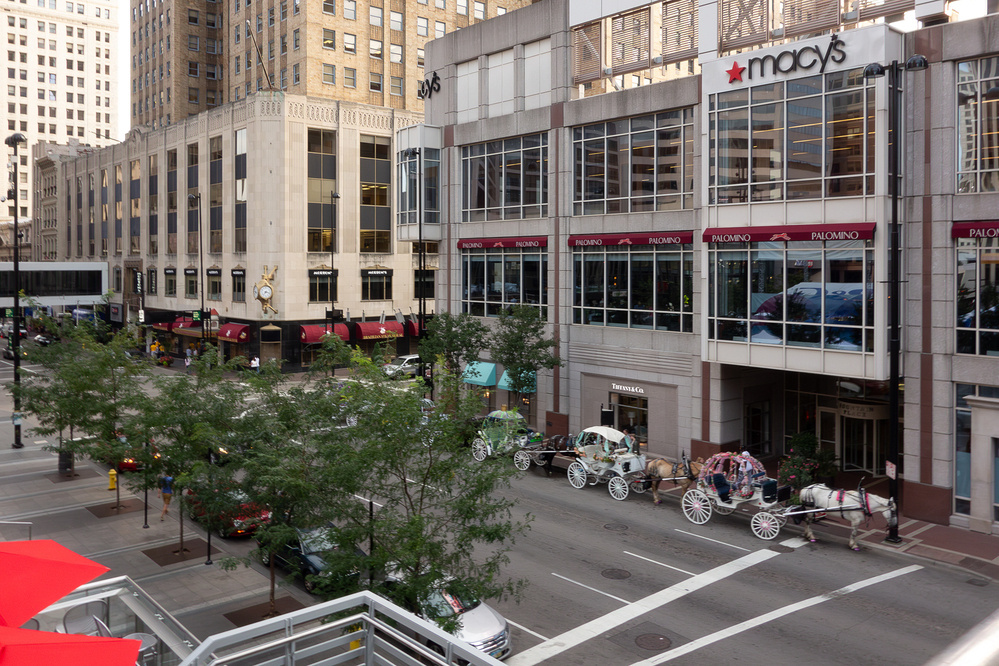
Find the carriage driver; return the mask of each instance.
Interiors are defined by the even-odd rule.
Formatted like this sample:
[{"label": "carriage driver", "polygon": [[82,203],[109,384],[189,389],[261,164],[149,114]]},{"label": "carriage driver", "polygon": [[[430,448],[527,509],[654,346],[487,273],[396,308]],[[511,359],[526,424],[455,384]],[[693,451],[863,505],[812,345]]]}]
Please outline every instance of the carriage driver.
[{"label": "carriage driver", "polygon": [[630,454],[639,455],[639,444],[637,438],[631,433],[629,428],[623,428],[622,431],[624,435],[624,438],[622,442]]}]

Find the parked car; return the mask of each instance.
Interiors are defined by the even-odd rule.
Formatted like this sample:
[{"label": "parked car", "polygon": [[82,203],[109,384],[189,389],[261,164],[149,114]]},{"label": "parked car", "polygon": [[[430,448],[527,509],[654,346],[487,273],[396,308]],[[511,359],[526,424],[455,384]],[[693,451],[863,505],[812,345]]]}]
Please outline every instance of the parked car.
[{"label": "parked car", "polygon": [[54,338],[47,334],[43,333],[43,334],[36,335],[33,339],[35,343],[41,346],[48,346],[54,342]]},{"label": "parked car", "polygon": [[[221,489],[214,491],[219,494],[218,500],[227,508],[217,510],[212,527],[218,535],[224,538],[243,536],[251,536],[261,524],[270,521],[270,512],[249,500],[245,493],[237,489]],[[207,512],[204,502],[192,491],[188,490],[186,496],[191,516],[200,522],[204,522]]]},{"label": "parked car", "polygon": [[[4,325],[0,328],[0,332],[4,338],[10,338],[12,334],[13,328],[13,324],[9,323]],[[25,327],[21,325],[20,330],[20,336],[22,339],[26,338],[28,333]]]},{"label": "parked car", "polygon": [[[301,576],[307,593],[315,593],[317,586],[317,577],[328,575],[329,565],[323,554],[336,550],[340,547],[332,541],[329,528],[320,527],[308,529],[296,529],[296,538],[288,542],[273,555],[276,563],[282,567]],[[264,551],[261,560],[263,565],[268,566],[270,562],[270,555]],[[359,575],[359,571],[351,571],[348,575],[355,578]],[[358,550],[358,554],[364,555],[363,551]]]},{"label": "parked car", "polygon": [[399,356],[383,366],[383,370],[386,375],[394,378],[411,377],[416,375],[421,360],[419,355],[411,354]]}]

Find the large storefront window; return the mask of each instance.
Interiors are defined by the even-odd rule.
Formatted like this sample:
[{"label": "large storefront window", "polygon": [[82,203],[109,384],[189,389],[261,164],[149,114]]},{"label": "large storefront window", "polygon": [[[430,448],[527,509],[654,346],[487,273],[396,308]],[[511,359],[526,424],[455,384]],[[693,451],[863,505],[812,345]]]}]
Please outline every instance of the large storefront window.
[{"label": "large storefront window", "polygon": [[587,215],[611,213],[691,209],[694,177],[693,152],[693,108],[668,111],[656,114],[577,127],[573,129],[574,167],[574,215]]},{"label": "large storefront window", "polygon": [[391,181],[391,139],[387,137],[362,136],[360,138],[360,247],[359,251],[365,253],[391,253],[392,220],[389,193]]},{"label": "large storefront window", "polygon": [[994,192],[999,190],[999,99],[990,99],[986,94],[999,83],[999,57],[990,57],[958,63],[957,100],[957,193]]},{"label": "large storefront window", "polygon": [[673,234],[611,235],[601,236],[571,236],[568,243],[573,250],[573,323],[688,332],[693,331],[693,266],[692,233],[684,232]]},{"label": "large storefront window", "polygon": [[546,249],[547,237],[533,238],[460,240],[457,248],[462,251],[462,310],[476,316],[497,316],[502,308],[517,304],[523,304],[543,306],[547,305],[547,280],[548,258]]},{"label": "large storefront window", "polygon": [[999,356],[999,274],[999,237],[983,238],[956,238],[957,248],[957,290],[956,299],[957,353],[995,356]]},{"label": "large storefront window", "polygon": [[548,165],[547,134],[541,133],[462,147],[462,174],[463,188],[462,221],[472,221],[537,218],[547,216],[547,171]]},{"label": "large storefront window", "polygon": [[875,88],[864,80],[862,70],[858,69],[774,83],[710,95],[710,127],[709,184],[711,204],[722,204],[874,195],[875,150]]},{"label": "large storefront window", "polygon": [[[708,337],[717,340],[869,352],[874,351],[874,248],[871,231],[845,232],[862,237],[854,240],[787,240],[736,242],[713,242],[709,250]],[[729,238],[740,234],[709,234],[705,240]],[[791,233],[783,232],[779,235],[794,238]]]}]

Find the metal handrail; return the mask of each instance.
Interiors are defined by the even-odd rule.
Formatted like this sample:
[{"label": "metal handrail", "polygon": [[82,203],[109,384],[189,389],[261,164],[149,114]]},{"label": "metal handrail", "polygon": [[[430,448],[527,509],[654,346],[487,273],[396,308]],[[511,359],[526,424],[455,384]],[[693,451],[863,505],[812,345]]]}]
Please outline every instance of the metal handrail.
[{"label": "metal handrail", "polygon": [[33,523],[26,521],[6,521],[0,520],[0,524],[17,525],[24,525],[28,526],[28,541],[32,540],[32,531]]}]

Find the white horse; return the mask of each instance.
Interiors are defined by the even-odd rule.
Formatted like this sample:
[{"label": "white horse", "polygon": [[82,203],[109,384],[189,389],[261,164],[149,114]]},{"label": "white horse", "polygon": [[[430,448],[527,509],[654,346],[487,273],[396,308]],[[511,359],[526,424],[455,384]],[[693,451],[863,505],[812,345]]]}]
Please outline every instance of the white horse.
[{"label": "white horse", "polygon": [[[897,522],[896,506],[893,498],[886,499],[869,493],[862,489],[856,491],[834,490],[823,484],[814,484],[800,490],[801,503],[807,508],[825,509],[829,514],[837,514],[851,521],[852,529],[848,546],[855,551],[861,550],[855,538],[861,523],[869,519],[876,513],[881,513],[890,527]],[[817,541],[810,527],[815,514],[809,512],[805,517],[805,529],[804,536],[812,542]]]}]

